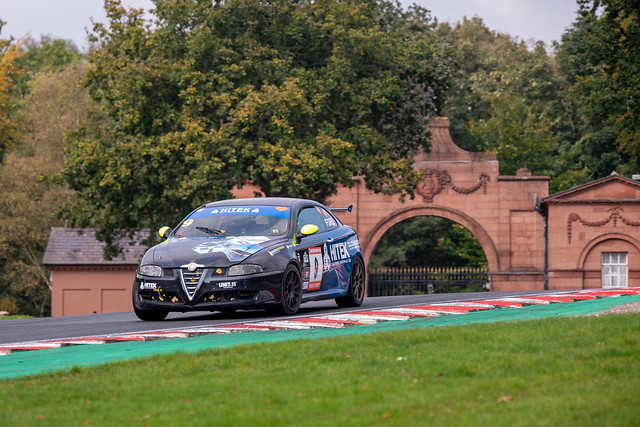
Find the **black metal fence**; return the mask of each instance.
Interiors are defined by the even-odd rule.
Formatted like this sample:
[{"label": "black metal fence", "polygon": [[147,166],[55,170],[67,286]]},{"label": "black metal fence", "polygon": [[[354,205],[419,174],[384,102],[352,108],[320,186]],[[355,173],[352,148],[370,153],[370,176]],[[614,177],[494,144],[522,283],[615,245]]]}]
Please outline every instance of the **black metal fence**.
[{"label": "black metal fence", "polygon": [[368,296],[388,296],[461,292],[479,292],[488,290],[488,272],[486,268],[474,267],[419,267],[415,268],[385,268],[371,269],[368,273]]}]

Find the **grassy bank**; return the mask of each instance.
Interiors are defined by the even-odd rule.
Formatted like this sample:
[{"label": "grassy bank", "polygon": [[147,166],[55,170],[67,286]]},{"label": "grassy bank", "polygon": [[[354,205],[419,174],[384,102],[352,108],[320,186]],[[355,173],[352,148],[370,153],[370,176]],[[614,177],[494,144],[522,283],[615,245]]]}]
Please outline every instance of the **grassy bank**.
[{"label": "grassy bank", "polygon": [[75,370],[71,372],[0,381],[0,425],[181,425],[185,424],[216,425],[423,425],[532,424],[555,425],[633,425],[638,419],[637,391],[640,387],[640,337],[640,314],[556,319],[413,330],[329,339],[251,345],[191,354],[176,354]]}]

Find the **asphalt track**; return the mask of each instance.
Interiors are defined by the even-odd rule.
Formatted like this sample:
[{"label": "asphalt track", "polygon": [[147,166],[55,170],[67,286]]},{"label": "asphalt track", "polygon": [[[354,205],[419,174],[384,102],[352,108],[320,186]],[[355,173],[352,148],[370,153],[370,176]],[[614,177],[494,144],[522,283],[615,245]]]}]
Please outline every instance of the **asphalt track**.
[{"label": "asphalt track", "polygon": [[[202,350],[268,342],[334,337],[415,328],[423,328],[506,321],[516,321],[556,317],[581,316],[603,312],[614,306],[640,301],[640,288],[567,291],[510,294],[484,293],[464,301],[451,295],[417,303],[414,297],[409,305],[403,298],[390,300],[401,304],[382,303],[376,299],[359,310],[335,310],[312,308],[298,316],[285,318],[246,318],[243,314],[231,319],[204,319],[178,320],[179,325],[163,322],[164,329],[148,329],[142,331],[23,342],[10,344],[0,344],[0,379],[66,370],[76,367],[93,366],[112,362],[175,352],[196,352]],[[42,319],[31,319],[33,324]],[[4,320],[0,325],[6,329],[5,324]]]}]

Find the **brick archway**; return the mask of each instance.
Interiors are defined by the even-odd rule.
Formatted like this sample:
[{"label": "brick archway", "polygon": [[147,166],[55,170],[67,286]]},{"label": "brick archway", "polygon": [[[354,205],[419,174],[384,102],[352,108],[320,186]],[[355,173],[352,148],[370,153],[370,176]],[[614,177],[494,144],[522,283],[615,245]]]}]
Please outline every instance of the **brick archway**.
[{"label": "brick archway", "polygon": [[489,266],[490,287],[493,291],[543,289],[545,285],[545,224],[543,216],[537,211],[538,201],[547,196],[549,177],[533,176],[527,169],[522,169],[514,176],[500,176],[498,163],[495,153],[473,153],[463,150],[454,143],[449,133],[449,122],[447,118],[436,118],[429,124],[432,135],[430,153],[418,153],[412,166],[424,173],[424,181],[417,187],[415,199],[400,201],[398,197],[374,193],[366,189],[366,177],[354,176],[354,185],[350,187],[340,187],[338,193],[329,201],[331,206],[354,206],[353,213],[340,213],[341,220],[356,229],[361,239],[365,261],[369,260],[375,246],[383,235],[395,224],[415,216],[438,216],[457,222],[466,228],[477,238],[485,253]]},{"label": "brick archway", "polygon": [[433,216],[448,219],[461,225],[471,232],[478,241],[483,249],[487,260],[490,271],[500,271],[499,259],[497,251],[490,237],[480,224],[465,214],[450,208],[425,206],[421,207],[414,207],[402,209],[382,219],[374,228],[374,232],[368,235],[363,242],[363,252],[365,255],[365,263],[368,265],[370,257],[379,241],[383,236],[387,232],[395,225],[410,218],[425,216]]}]

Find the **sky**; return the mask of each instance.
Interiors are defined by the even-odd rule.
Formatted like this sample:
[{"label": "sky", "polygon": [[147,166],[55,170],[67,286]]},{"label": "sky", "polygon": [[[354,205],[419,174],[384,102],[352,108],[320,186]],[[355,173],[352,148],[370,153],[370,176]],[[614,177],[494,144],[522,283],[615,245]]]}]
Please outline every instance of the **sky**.
[{"label": "sky", "polygon": [[[563,33],[576,20],[578,7],[576,0],[401,0],[403,7],[415,3],[430,10],[433,16],[440,22],[459,22],[465,17],[470,18],[476,16],[481,17],[487,27],[498,32],[505,33],[524,41],[543,40],[549,48],[553,40],[559,41]],[[81,51],[87,48],[87,29],[91,29],[93,20],[100,23],[106,21],[102,0],[0,0],[0,19],[6,23],[1,32],[0,37],[5,39],[11,36],[16,39],[20,38],[28,34],[38,41],[41,35],[50,35],[55,38],[72,39]],[[152,0],[122,0],[124,6],[148,9],[153,6]]]}]

